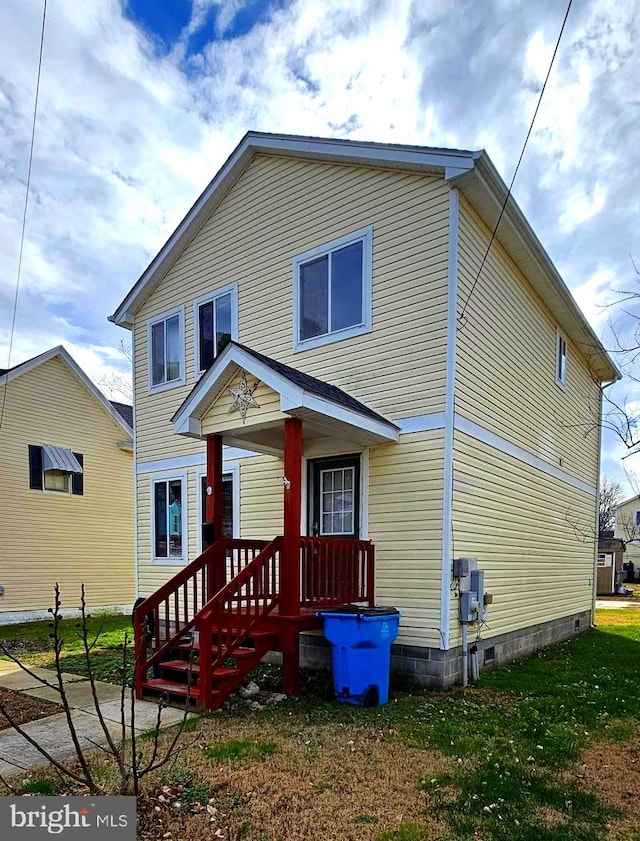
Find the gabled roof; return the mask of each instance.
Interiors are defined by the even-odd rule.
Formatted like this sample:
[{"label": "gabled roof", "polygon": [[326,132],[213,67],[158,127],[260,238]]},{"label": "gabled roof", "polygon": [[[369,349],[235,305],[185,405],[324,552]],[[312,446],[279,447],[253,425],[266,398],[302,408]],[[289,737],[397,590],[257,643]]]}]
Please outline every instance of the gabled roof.
[{"label": "gabled roof", "polygon": [[198,381],[172,418],[175,433],[197,437],[201,435],[201,420],[213,402],[229,380],[229,369],[240,369],[248,372],[280,395],[280,407],[282,412],[311,422],[340,425],[345,429],[358,430],[358,435],[372,442],[396,441],[399,434],[398,426],[340,389],[270,358],[236,342],[230,341],[223,351]]},{"label": "gabled roof", "polygon": [[[248,132],[188,212],[171,236],[108,320],[132,330],[135,314],[165,274],[196,235],[256,155],[281,155],[325,162],[400,169],[442,176],[460,191],[492,231],[508,193],[507,187],[484,150],[476,151],[263,133]],[[621,375],[597,337],[514,199],[509,197],[497,237],[557,320],[565,333],[577,344],[588,359],[595,374],[604,381],[619,379]]]},{"label": "gabled roof", "polygon": [[[89,391],[101,406],[132,440],[133,430],[132,423],[128,422],[124,414],[117,410],[79,366],[63,346],[59,345],[39,355],[8,369],[0,369],[0,386],[8,383],[49,361],[57,357],[62,361]],[[124,408],[126,404],[116,404]]]}]

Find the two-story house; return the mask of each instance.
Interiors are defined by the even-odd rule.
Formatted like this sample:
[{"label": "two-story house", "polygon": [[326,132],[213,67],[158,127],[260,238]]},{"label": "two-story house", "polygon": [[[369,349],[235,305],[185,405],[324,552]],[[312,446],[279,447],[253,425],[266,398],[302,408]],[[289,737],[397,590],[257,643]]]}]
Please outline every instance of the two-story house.
[{"label": "two-story house", "polygon": [[315,663],[324,651],[317,628],[315,610],[327,604],[364,600],[398,607],[403,617],[391,664],[422,682],[444,687],[461,679],[466,626],[461,626],[453,558],[476,557],[492,600],[483,624],[478,621],[480,662],[499,662],[589,627],[593,608],[596,545],[579,540],[566,518],[568,508],[593,524],[597,518],[600,386],[619,375],[514,200],[508,199],[496,239],[487,254],[488,241],[508,192],[486,153],[253,133],[246,135],[110,319],[133,332],[135,373],[138,580],[153,644],[138,673],[139,689],[162,687],[179,694],[177,646],[190,630],[199,653],[199,684],[191,689],[203,706],[216,706],[239,675],[270,647],[283,651],[285,687],[295,692],[298,660]]}]

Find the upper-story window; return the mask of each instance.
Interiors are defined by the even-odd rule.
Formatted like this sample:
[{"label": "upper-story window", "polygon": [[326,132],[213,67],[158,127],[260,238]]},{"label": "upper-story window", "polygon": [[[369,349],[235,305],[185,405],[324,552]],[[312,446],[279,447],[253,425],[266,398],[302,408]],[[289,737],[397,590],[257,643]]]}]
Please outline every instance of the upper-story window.
[{"label": "upper-story window", "polygon": [[211,365],[214,360],[231,339],[237,340],[238,336],[237,317],[237,284],[234,283],[214,292],[198,298],[194,303],[195,353],[195,372],[196,378]]},{"label": "upper-story window", "polygon": [[369,331],[371,327],[371,256],[372,228],[367,228],[297,256],[293,262],[294,284],[294,350],[300,350],[335,341]]},{"label": "upper-story window", "polygon": [[563,388],[566,386],[567,370],[567,344],[566,339],[558,330],[557,334],[556,351],[556,383]]},{"label": "upper-story window", "polygon": [[150,320],[148,337],[150,366],[149,375],[149,382],[150,390],[157,391],[183,384],[185,380],[184,363],[184,314],[182,308],[178,308]]}]

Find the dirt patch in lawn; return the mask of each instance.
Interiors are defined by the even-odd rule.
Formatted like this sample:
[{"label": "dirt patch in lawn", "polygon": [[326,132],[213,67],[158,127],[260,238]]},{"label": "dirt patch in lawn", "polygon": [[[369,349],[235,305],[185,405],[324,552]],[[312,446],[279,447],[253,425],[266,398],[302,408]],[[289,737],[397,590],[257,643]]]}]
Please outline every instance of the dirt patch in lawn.
[{"label": "dirt patch in lawn", "polygon": [[[452,762],[434,751],[411,749],[395,740],[393,730],[339,727],[312,727],[287,734],[271,725],[247,720],[242,728],[225,726],[223,737],[219,727],[206,726],[199,739],[200,751],[190,750],[183,769],[178,765],[173,773],[173,787],[165,774],[169,792],[159,787],[148,791],[139,833],[141,839],[179,838],[191,841],[209,833],[220,838],[301,841],[324,841],[335,838],[356,841],[372,840],[383,830],[395,829],[402,821],[423,825],[426,838],[442,838],[447,826],[426,814],[426,797],[419,782],[452,769]],[[260,750],[247,752],[251,759],[212,760],[206,755],[220,757],[231,740],[270,746],[257,760]]]},{"label": "dirt patch in lawn", "polygon": [[[0,704],[8,713],[11,718],[16,724],[21,725],[31,721],[50,716],[61,712],[61,706],[38,698],[33,698],[15,691],[6,689],[0,689]],[[8,720],[0,710],[0,730],[10,727]]]},{"label": "dirt patch in lawn", "polygon": [[640,737],[636,736],[625,742],[600,742],[584,750],[576,771],[578,778],[587,786],[595,790],[602,801],[623,811],[623,817],[609,821],[609,839],[630,839],[640,825]]}]

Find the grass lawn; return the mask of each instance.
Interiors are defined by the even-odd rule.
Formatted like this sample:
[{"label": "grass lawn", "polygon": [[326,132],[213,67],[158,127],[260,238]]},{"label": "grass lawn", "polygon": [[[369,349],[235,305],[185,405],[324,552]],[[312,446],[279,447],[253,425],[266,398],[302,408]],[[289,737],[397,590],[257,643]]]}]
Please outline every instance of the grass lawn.
[{"label": "grass lawn", "polygon": [[[256,841],[349,839],[379,841],[491,841],[598,841],[602,839],[640,841],[640,608],[600,611],[598,628],[529,659],[487,674],[469,691],[394,693],[387,707],[366,709],[328,703],[309,692],[300,700],[267,707],[258,712],[228,710],[192,720],[183,739],[190,745],[153,779],[148,779],[140,806],[139,838],[191,841],[203,837]],[[113,669],[117,670],[117,650],[126,622],[120,618],[108,627],[109,644],[98,647],[96,657],[115,657]],[[57,780],[44,773],[29,785],[57,785]],[[97,757],[104,779],[109,780],[109,768]]]},{"label": "grass lawn", "polygon": [[[122,647],[127,633],[132,644],[132,629],[130,617],[125,615],[99,615],[88,618],[89,641],[96,644],[92,647],[92,667],[96,679],[120,683],[122,671]],[[52,622],[47,620],[5,626],[0,631],[3,644],[27,666],[54,667],[53,642],[51,638]],[[76,674],[86,674],[86,663],[79,622],[75,619],[64,619],[60,625],[60,632],[65,644],[60,657],[63,671]],[[129,659],[134,660],[132,651]]]}]

